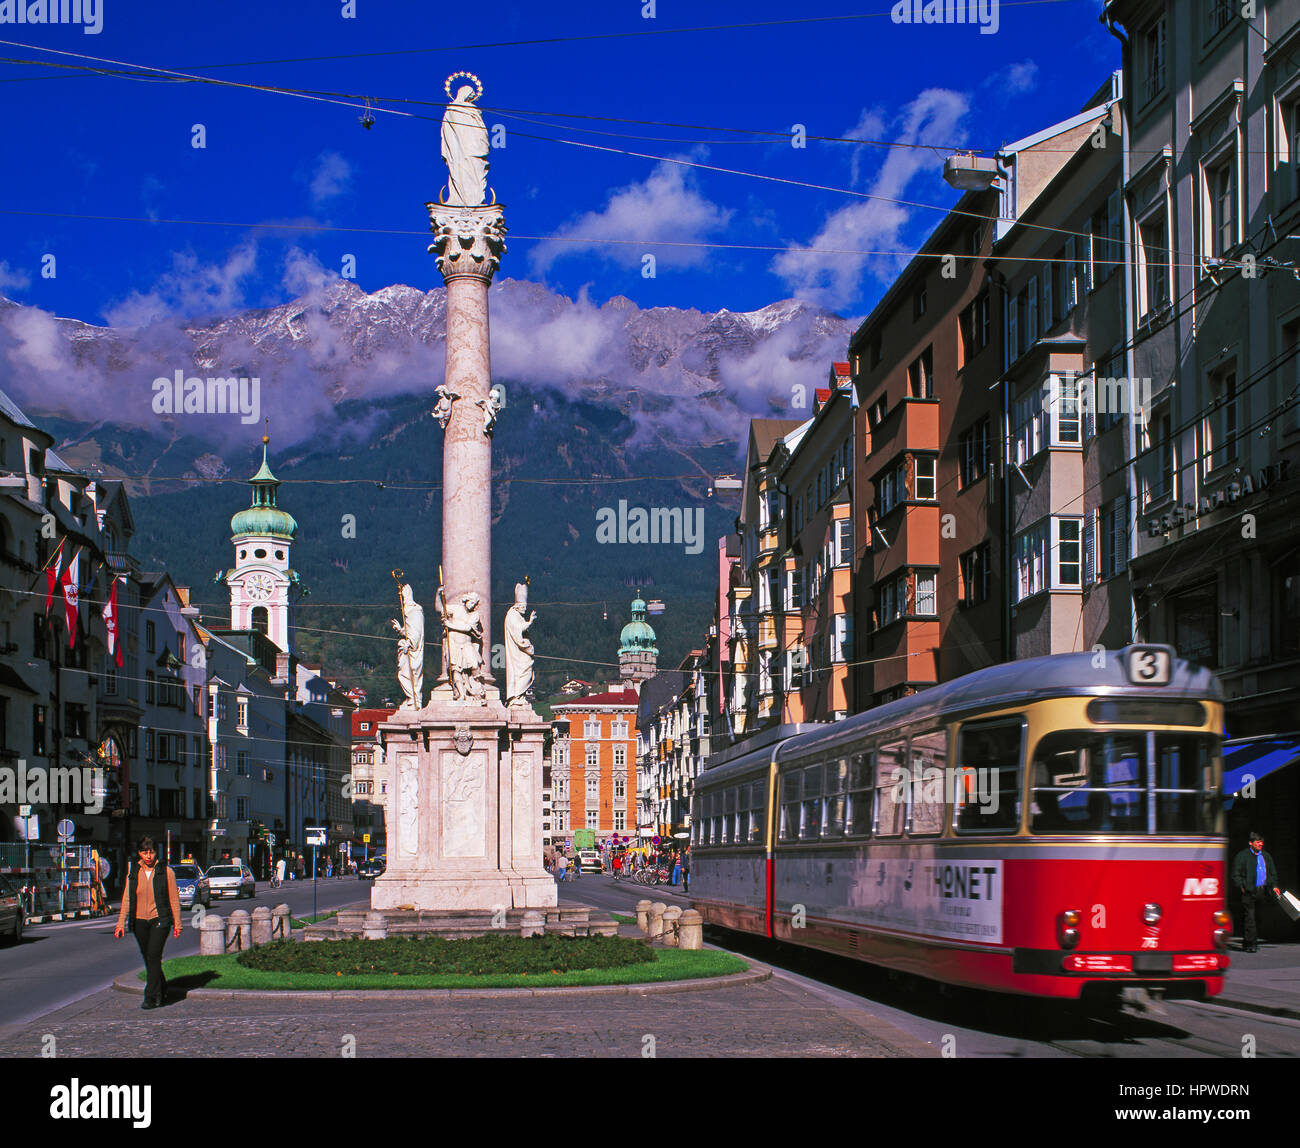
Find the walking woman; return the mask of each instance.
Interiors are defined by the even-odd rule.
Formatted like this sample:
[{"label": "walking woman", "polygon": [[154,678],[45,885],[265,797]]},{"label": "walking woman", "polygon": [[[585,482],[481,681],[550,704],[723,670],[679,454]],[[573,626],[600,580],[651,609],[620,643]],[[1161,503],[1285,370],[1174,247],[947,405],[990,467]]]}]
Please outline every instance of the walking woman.
[{"label": "walking woman", "polygon": [[135,936],[145,963],[147,978],[142,1009],[152,1009],[165,1003],[166,982],[161,969],[163,951],[169,927],[175,937],[180,938],[182,926],[178,892],[174,871],[165,864],[158,864],[155,841],[144,835],[137,844],[138,861],[128,872],[121,909],[114,936],[121,939],[129,928]]}]

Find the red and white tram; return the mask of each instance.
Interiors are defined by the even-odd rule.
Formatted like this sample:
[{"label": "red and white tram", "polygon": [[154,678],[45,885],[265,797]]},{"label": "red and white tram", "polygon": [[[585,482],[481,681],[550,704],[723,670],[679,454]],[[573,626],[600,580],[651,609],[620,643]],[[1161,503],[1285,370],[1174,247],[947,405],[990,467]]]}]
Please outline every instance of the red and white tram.
[{"label": "red and white tram", "polygon": [[714,756],[696,781],[693,803],[691,896],[707,922],[857,958],[945,983],[1037,996],[1072,998],[1124,988],[1161,989],[1167,997],[1210,997],[1222,989],[1230,924],[1225,908],[1223,813],[1220,800],[1223,694],[1212,673],[1179,660],[1170,646],[1132,646],[1120,651],[1055,655],[998,665],[832,724],[780,728]]}]

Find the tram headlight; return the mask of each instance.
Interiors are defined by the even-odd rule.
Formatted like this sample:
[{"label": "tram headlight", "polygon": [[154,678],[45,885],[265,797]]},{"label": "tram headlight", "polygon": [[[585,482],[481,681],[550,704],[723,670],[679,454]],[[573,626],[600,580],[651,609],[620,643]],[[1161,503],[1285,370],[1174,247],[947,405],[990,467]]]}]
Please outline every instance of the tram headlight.
[{"label": "tram headlight", "polygon": [[1145,923],[1149,925],[1154,925],[1158,923],[1162,916],[1162,907],[1157,903],[1146,903],[1143,908],[1142,914],[1142,918]]},{"label": "tram headlight", "polygon": [[1083,914],[1077,910],[1067,910],[1060,915],[1058,926],[1058,940],[1061,947],[1067,949],[1073,949],[1079,943],[1080,935],[1078,928]]},{"label": "tram headlight", "polygon": [[1228,912],[1221,910],[1215,913],[1213,918],[1215,926],[1213,937],[1214,943],[1217,948],[1227,950],[1231,933],[1231,919]]}]

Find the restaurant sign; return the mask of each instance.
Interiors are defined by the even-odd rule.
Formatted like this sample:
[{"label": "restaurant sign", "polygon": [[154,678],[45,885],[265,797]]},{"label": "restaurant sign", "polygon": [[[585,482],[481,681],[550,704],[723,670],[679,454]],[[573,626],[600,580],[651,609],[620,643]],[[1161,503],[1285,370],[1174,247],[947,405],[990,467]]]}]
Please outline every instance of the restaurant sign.
[{"label": "restaurant sign", "polygon": [[1247,474],[1226,484],[1217,490],[1200,498],[1198,503],[1186,503],[1159,516],[1149,518],[1147,524],[1148,537],[1156,538],[1176,528],[1194,521],[1201,516],[1234,504],[1288,477],[1289,461],[1283,460],[1278,463],[1266,466],[1253,475]]}]

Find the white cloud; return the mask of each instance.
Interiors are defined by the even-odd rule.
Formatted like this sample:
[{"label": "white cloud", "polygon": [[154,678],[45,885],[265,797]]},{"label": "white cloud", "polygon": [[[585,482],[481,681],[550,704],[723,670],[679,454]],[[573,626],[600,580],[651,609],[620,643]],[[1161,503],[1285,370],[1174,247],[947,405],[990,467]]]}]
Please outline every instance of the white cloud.
[{"label": "white cloud", "polygon": [[[531,254],[532,268],[542,275],[558,260],[570,255],[594,254],[623,267],[641,267],[643,254],[653,253],[658,264],[682,267],[702,265],[708,257],[706,248],[662,246],[666,242],[702,242],[727,225],[733,213],[704,198],[694,186],[687,168],[675,163],[661,162],[644,181],[614,191],[603,210],[588,212],[558,232],[558,239],[539,244]],[[613,243],[608,240],[637,241]]]},{"label": "white cloud", "polygon": [[[863,277],[870,269],[881,279],[892,278],[904,260],[898,257],[855,254],[861,251],[897,251],[903,247],[903,230],[916,210],[898,202],[917,175],[938,170],[943,156],[926,148],[892,147],[867,190],[875,198],[853,202],[833,212],[808,244],[794,246],[774,258],[772,268],[797,296],[839,310],[859,298]],[[963,144],[966,137],[961,124],[970,107],[966,95],[945,89],[929,89],[920,93],[900,114],[893,136],[898,142],[946,148]],[[927,212],[937,224],[941,214]]]},{"label": "white cloud", "polygon": [[256,272],[257,244],[249,238],[232,250],[221,264],[201,264],[193,252],[174,252],[172,269],[162,274],[149,292],[136,292],[120,303],[106,310],[105,315],[110,325],[124,327],[141,327],[158,320],[178,316],[187,318],[205,314],[226,312],[245,305],[243,282]]},{"label": "white cloud", "polygon": [[11,268],[6,261],[0,259],[0,292],[11,288],[24,289],[30,285],[30,276],[20,269]]},{"label": "white cloud", "polygon": [[[856,125],[843,133],[843,138],[861,140],[866,139],[879,140],[885,135],[886,127],[881,113],[875,109],[863,109]],[[850,182],[852,186],[857,186],[860,181],[864,162],[881,154],[881,149],[870,144],[851,148]],[[848,146],[836,144],[830,146],[841,147]]]},{"label": "white cloud", "polygon": [[309,185],[309,194],[313,205],[319,207],[326,201],[350,190],[352,170],[347,160],[337,152],[325,151],[318,158],[317,165]]},{"label": "white cloud", "polygon": [[998,92],[1003,103],[1014,97],[1031,93],[1038,88],[1039,74],[1039,64],[1030,58],[1016,63],[1011,63],[991,74],[980,87]]}]

